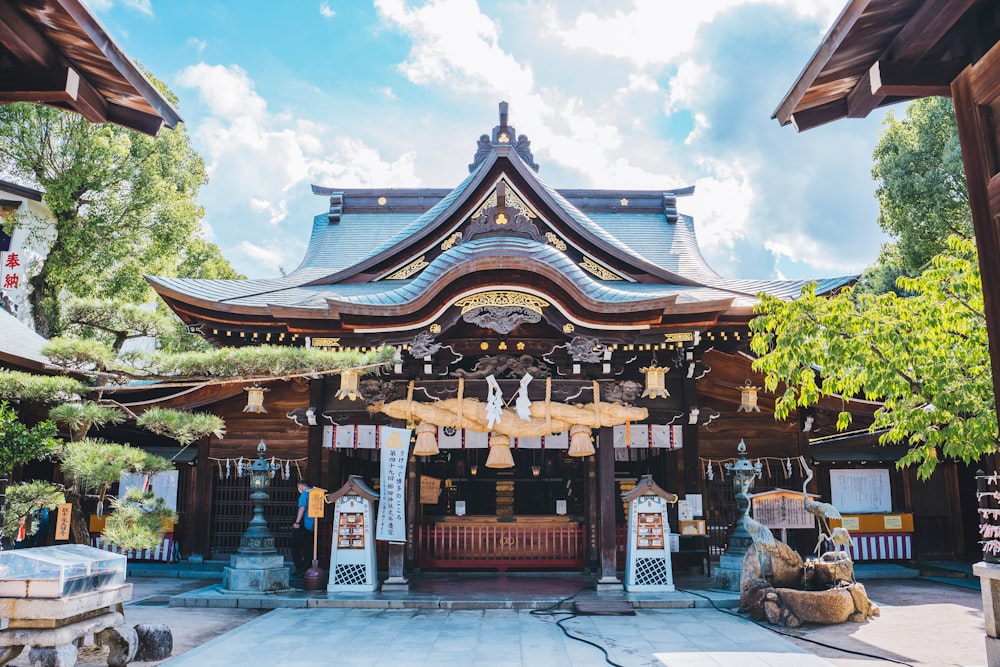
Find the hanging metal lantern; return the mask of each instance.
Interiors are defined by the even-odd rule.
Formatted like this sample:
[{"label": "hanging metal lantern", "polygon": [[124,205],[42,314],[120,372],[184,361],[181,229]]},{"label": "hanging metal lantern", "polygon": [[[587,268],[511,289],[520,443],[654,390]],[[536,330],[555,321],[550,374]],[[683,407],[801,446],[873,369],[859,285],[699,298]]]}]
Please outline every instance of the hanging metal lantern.
[{"label": "hanging metal lantern", "polygon": [[592,434],[592,429],[585,425],[577,424],[570,427],[570,443],[568,453],[570,457],[581,457],[593,455],[596,451],[593,445]]},{"label": "hanging metal lantern", "polygon": [[655,360],[650,366],[640,369],[646,376],[646,386],[641,398],[666,398],[670,396],[665,387],[665,376],[669,369],[665,367],[658,366]]},{"label": "hanging metal lantern", "polygon": [[736,412],[744,411],[748,413],[756,411],[760,412],[757,402],[757,394],[759,387],[753,386],[748,378],[744,386],[741,387],[741,398],[740,405]]},{"label": "hanging metal lantern", "polygon": [[264,392],[269,391],[269,389],[261,387],[258,383],[251,387],[245,387],[244,390],[248,392],[247,403],[242,412],[261,413],[267,412],[263,404]]},{"label": "hanging metal lantern", "polygon": [[346,399],[354,401],[360,396],[360,391],[358,387],[359,381],[359,375],[357,370],[349,369],[341,372],[340,376],[341,378],[340,388],[334,396],[338,399]]},{"label": "hanging metal lantern", "polygon": [[490,439],[490,449],[488,458],[485,465],[490,468],[510,468],[515,466],[510,450],[511,441],[509,436],[504,434],[493,433]]},{"label": "hanging metal lantern", "polygon": [[420,456],[432,456],[436,455],[440,452],[436,438],[438,429],[437,425],[427,422],[422,422],[415,427],[416,436],[416,440],[413,454]]}]

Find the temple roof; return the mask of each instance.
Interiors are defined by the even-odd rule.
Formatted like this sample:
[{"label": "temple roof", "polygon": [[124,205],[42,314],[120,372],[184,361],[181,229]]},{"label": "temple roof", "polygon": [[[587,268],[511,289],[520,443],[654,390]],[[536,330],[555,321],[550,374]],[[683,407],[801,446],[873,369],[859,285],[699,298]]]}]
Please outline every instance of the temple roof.
[{"label": "temple roof", "polygon": [[[373,328],[417,328],[427,325],[449,305],[466,296],[501,286],[552,300],[567,321],[595,328],[622,328],[621,314],[632,313],[630,323],[647,327],[712,322],[724,317],[747,321],[761,291],[785,299],[796,298],[807,280],[733,280],[722,277],[707,264],[699,248],[692,218],[677,212],[677,198],[693,194],[694,187],[658,190],[557,190],[539,178],[527,138],[506,125],[502,108],[500,125],[479,140],[469,176],[453,189],[342,189],[314,186],[313,192],[330,198],[330,211],[314,217],[309,245],[302,263],[285,277],[253,280],[149,279],[157,291],[190,324],[239,323],[238,315],[258,325],[308,319],[333,331]],[[819,281],[818,292],[827,293],[852,281],[852,275]],[[517,136],[516,145],[504,144],[503,137]]]}]

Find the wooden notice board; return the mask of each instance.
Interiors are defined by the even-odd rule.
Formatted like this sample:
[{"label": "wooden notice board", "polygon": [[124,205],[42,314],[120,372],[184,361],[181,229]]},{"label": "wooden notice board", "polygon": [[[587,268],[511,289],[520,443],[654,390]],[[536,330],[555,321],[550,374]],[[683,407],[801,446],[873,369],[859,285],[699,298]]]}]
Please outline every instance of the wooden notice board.
[{"label": "wooden notice board", "polygon": [[323,518],[325,511],[325,498],[326,490],[319,488],[313,488],[309,491],[307,512],[307,516],[311,518]]}]

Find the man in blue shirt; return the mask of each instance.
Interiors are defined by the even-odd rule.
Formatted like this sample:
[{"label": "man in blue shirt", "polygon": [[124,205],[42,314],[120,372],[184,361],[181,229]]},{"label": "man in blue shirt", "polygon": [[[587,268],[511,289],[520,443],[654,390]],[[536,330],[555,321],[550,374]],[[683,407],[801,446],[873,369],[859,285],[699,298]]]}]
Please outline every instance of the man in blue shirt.
[{"label": "man in blue shirt", "polygon": [[312,561],[312,533],[314,526],[314,518],[308,516],[308,499],[311,486],[305,479],[299,479],[297,483],[299,494],[297,514],[293,529],[291,549],[294,566],[293,576],[303,576]]}]

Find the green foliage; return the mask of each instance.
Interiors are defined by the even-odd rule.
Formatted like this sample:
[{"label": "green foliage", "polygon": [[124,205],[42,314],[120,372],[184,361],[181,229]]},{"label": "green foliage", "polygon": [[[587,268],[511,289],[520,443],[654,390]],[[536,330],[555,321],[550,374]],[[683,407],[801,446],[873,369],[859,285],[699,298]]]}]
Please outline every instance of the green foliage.
[{"label": "green foliage", "polygon": [[176,521],[176,514],[167,507],[163,498],[154,496],[152,492],[143,493],[140,489],[131,488],[124,497],[113,499],[111,503],[112,513],[107,519],[102,534],[103,539],[111,544],[127,550],[155,549],[159,543],[164,532],[164,526],[167,521]]},{"label": "green foliage", "polygon": [[74,325],[73,330],[78,331],[94,330],[105,334],[106,341],[115,352],[119,351],[126,340],[145,336],[157,337],[171,330],[173,324],[163,313],[149,310],[140,306],[111,299],[93,299],[69,298],[62,303],[62,321],[65,326]]},{"label": "green foliage", "polygon": [[37,375],[16,371],[0,371],[0,400],[18,400],[33,403],[42,403],[49,404],[73,399],[86,392],[86,387],[76,379],[64,376],[51,376]]},{"label": "green foliage", "polygon": [[46,421],[30,428],[20,421],[17,414],[5,400],[0,405],[0,476],[8,474],[17,465],[22,465],[31,461],[51,458],[55,454],[59,444],[56,427],[52,422]]},{"label": "green foliage", "polygon": [[87,439],[77,442],[67,443],[60,456],[62,471],[80,491],[93,492],[103,496],[109,486],[118,481],[122,472],[155,473],[172,469],[171,462],[163,458],[126,445],[108,442],[98,439]]},{"label": "green foliage", "polygon": [[166,436],[178,441],[182,446],[186,446],[207,435],[213,435],[218,438],[222,438],[225,433],[225,423],[220,417],[206,413],[196,413],[160,408],[151,408],[137,418],[137,425],[157,434]]},{"label": "green foliage", "polygon": [[198,190],[208,180],[203,161],[191,148],[184,124],[173,130],[164,129],[154,138],[112,124],[94,125],[76,114],[35,104],[0,105],[0,173],[37,185],[44,191],[44,201],[55,216],[55,241],[38,274],[30,279],[33,314],[42,335],[59,334],[58,303],[63,289],[80,296],[110,296],[141,303],[151,294],[143,274],[171,275],[189,238],[198,231],[203,212],[197,203]]},{"label": "green foliage", "polygon": [[110,345],[95,339],[87,339],[71,337],[57,337],[49,340],[42,347],[41,352],[56,365],[77,370],[103,372],[114,367],[116,363],[116,356],[115,351]]},{"label": "green foliage", "polygon": [[36,534],[38,527],[37,516],[42,509],[54,510],[58,504],[65,502],[65,495],[54,485],[45,481],[32,481],[9,486],[6,492],[6,500],[0,516],[2,533],[9,537],[18,534],[21,519],[25,518],[25,535],[30,536]]},{"label": "green foliage", "polygon": [[913,276],[922,270],[934,255],[945,251],[948,238],[953,235],[972,237],[972,225],[960,148],[952,103],[949,99],[932,97],[914,101],[907,108],[904,119],[897,120],[891,111],[886,115],[883,134],[874,153],[873,176],[877,183],[877,195],[880,206],[879,224],[896,242],[896,253],[890,264],[900,273]]},{"label": "green foliage", "polygon": [[225,259],[216,245],[206,241],[200,237],[192,237],[183,252],[181,260],[177,268],[177,276],[183,278],[213,279],[220,280],[243,280],[246,276],[234,270],[227,259]]},{"label": "green foliage", "polygon": [[101,405],[92,401],[83,401],[74,403],[65,403],[52,408],[49,413],[49,418],[61,427],[73,434],[73,440],[82,440],[93,426],[100,428],[108,424],[118,424],[125,420],[125,416],[121,410],[115,407]]},{"label": "green foliage", "polygon": [[[751,321],[751,350],[760,356],[754,363],[754,369],[765,373],[766,390],[777,393],[775,418],[784,419],[794,407],[812,405],[823,395],[859,396],[883,402],[870,429],[889,429],[880,439],[881,444],[906,443],[909,448],[899,466],[918,465],[918,477],[928,478],[941,458],[971,462],[997,450],[997,424],[980,279],[973,241],[953,236],[944,253],[934,258],[929,268],[916,278],[900,279],[900,288],[914,295],[903,299],[892,293],[876,295],[848,289],[831,298],[816,297],[814,284],[803,289],[801,298],[789,303],[761,294],[757,318]],[[850,423],[846,412],[837,422],[841,431]]]},{"label": "green foliage", "polygon": [[197,377],[284,376],[304,373],[330,371],[361,366],[376,366],[391,362],[396,350],[389,346],[365,353],[350,351],[332,351],[314,348],[262,345],[215,349],[204,352],[196,352],[171,355],[157,354],[150,357],[150,370],[160,376]]}]

